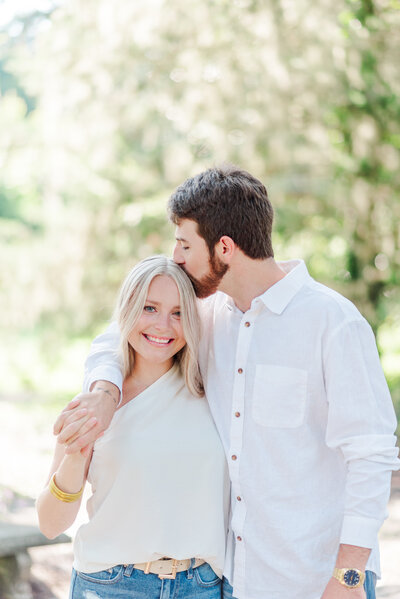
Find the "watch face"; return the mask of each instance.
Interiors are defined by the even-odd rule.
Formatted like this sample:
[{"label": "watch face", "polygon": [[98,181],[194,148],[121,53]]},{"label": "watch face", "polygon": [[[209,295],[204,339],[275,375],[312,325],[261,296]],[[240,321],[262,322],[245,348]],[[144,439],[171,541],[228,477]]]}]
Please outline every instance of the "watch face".
[{"label": "watch face", "polygon": [[358,585],[360,581],[360,577],[359,573],[355,570],[350,570],[345,571],[344,577],[343,579],[346,585],[350,587],[354,587]]}]

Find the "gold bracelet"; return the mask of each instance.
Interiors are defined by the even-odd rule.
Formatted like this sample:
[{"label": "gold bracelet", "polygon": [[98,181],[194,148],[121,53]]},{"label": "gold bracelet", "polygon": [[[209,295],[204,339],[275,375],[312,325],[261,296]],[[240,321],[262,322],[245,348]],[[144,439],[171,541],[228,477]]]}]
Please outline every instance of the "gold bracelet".
[{"label": "gold bracelet", "polygon": [[84,487],[84,484],[78,493],[66,493],[61,490],[56,484],[55,479],[55,474],[50,478],[49,486],[49,490],[54,497],[63,502],[70,503],[77,501],[82,495]]}]

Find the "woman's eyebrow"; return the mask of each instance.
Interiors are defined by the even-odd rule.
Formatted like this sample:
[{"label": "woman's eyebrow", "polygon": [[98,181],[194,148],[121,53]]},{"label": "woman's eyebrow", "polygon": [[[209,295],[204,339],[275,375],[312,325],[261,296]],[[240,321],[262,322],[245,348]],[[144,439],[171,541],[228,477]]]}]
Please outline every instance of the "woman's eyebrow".
[{"label": "woman's eyebrow", "polygon": [[[159,306],[160,304],[160,302],[153,300],[152,300],[149,298],[147,298],[146,301],[146,303],[150,303]],[[179,305],[172,307],[172,310],[180,310],[181,308],[181,306]]]}]

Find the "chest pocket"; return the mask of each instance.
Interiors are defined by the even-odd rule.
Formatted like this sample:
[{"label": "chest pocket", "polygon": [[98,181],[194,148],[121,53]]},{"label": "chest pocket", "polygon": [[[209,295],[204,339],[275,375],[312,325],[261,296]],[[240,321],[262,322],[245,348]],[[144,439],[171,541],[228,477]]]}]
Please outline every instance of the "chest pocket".
[{"label": "chest pocket", "polygon": [[253,396],[252,415],[255,422],[263,426],[281,428],[297,428],[303,423],[306,403],[308,374],[306,370],[279,366],[259,364],[256,368]]}]

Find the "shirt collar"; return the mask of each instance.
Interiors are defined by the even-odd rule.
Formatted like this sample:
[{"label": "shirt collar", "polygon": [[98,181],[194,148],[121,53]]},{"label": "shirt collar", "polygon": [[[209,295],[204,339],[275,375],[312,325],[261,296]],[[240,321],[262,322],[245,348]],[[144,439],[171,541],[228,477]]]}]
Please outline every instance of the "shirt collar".
[{"label": "shirt collar", "polygon": [[257,298],[252,301],[252,308],[255,302],[262,301],[269,310],[277,314],[281,314],[306,281],[311,278],[309,274],[306,266],[303,260],[292,260],[288,261],[278,262],[278,265],[288,274],[273,285]]}]

